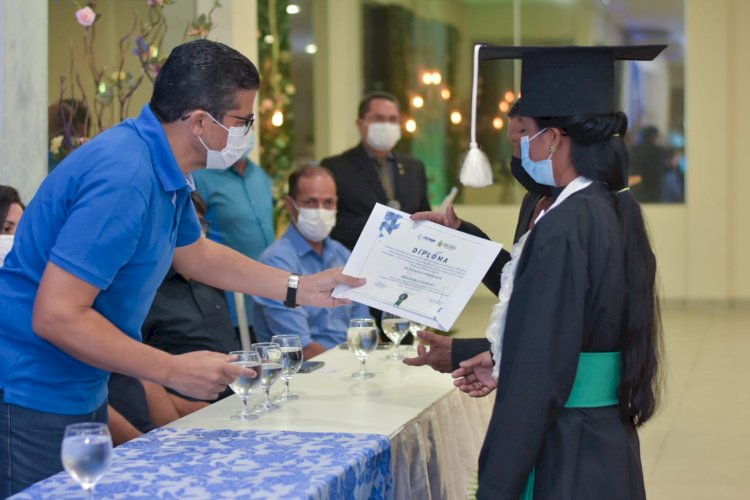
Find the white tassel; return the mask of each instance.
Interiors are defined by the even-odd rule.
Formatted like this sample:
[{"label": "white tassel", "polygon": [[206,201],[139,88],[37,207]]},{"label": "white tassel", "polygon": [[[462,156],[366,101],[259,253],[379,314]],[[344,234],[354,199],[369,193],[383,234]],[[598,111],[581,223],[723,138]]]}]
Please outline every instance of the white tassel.
[{"label": "white tassel", "polygon": [[459,178],[462,185],[475,188],[487,187],[493,183],[493,175],[490,163],[486,154],[478,148],[477,143],[471,143],[469,152],[465,156],[462,165]]},{"label": "white tassel", "polygon": [[477,188],[487,187],[493,183],[493,178],[492,169],[488,158],[485,153],[480,150],[476,141],[476,118],[478,67],[478,57],[482,44],[477,44],[474,48],[474,60],[472,90],[471,138],[470,147],[469,151],[463,160],[459,177],[460,182],[465,186]]}]

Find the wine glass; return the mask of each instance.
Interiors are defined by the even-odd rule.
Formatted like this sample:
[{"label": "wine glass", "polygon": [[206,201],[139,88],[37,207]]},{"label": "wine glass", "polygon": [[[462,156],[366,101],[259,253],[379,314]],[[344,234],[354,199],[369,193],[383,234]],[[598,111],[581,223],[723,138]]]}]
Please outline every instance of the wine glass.
[{"label": "wine glass", "polygon": [[375,322],[372,318],[355,318],[350,320],[349,327],[347,331],[347,343],[350,350],[355,353],[360,361],[360,372],[351,375],[353,378],[364,379],[370,378],[375,375],[366,371],[366,362],[368,355],[377,348],[379,335],[376,327]]},{"label": "wine glass", "polygon": [[238,358],[232,363],[243,368],[248,368],[253,369],[257,374],[253,377],[242,375],[235,379],[229,386],[238,396],[241,401],[243,406],[242,411],[239,415],[234,415],[230,418],[234,420],[253,420],[257,418],[248,411],[247,405],[247,401],[251,393],[260,382],[260,370],[261,360],[257,351],[252,350],[248,351],[232,351],[229,355],[234,355]]},{"label": "wine glass", "polygon": [[112,442],[108,427],[105,423],[90,422],[71,424],[66,427],[61,449],[61,459],[65,469],[82,487],[87,493],[89,499],[93,498],[94,486],[106,472],[110,466],[112,446]]},{"label": "wine glass", "polygon": [[265,396],[263,404],[253,408],[256,413],[267,413],[279,408],[279,406],[273,403],[270,398],[269,390],[282,374],[282,352],[279,344],[274,342],[253,343],[251,348],[259,354],[261,362],[261,369],[260,373],[261,383]]},{"label": "wine glass", "polygon": [[291,393],[289,389],[289,383],[292,377],[301,367],[303,360],[303,351],[300,337],[296,335],[274,335],[271,340],[274,343],[278,343],[281,349],[282,378],[285,384],[284,392],[274,400],[277,401],[289,401],[299,399],[299,395]]},{"label": "wine glass", "polygon": [[400,343],[410,332],[410,321],[398,315],[387,312],[383,312],[381,318],[381,324],[383,331],[388,338],[392,341],[394,346],[392,352],[388,357],[389,359],[400,360],[406,357],[400,353]]},{"label": "wine glass", "polygon": [[418,341],[417,332],[427,329],[427,326],[421,323],[415,321],[411,321],[409,325],[409,332],[413,335],[414,339],[414,344],[411,349],[415,348]]}]

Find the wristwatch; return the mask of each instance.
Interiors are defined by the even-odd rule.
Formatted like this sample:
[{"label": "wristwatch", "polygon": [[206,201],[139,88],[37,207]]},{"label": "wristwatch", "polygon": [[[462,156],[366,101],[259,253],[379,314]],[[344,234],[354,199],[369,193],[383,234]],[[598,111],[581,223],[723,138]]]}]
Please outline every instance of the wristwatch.
[{"label": "wristwatch", "polygon": [[297,291],[299,284],[300,278],[300,274],[292,273],[288,278],[286,300],[284,301],[284,305],[289,308],[294,308],[298,307],[296,300]]}]

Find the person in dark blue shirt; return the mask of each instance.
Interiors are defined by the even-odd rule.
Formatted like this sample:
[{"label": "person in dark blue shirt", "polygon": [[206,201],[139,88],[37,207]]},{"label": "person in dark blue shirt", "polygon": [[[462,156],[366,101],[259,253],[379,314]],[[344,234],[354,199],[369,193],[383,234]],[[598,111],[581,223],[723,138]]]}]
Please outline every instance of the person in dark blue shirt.
[{"label": "person in dark blue shirt", "polygon": [[245,151],[254,118],[253,107],[259,84],[258,70],[245,56],[223,44],[198,39],[175,48],[157,76],[152,97],[137,119],[130,119],[102,133],[70,154],[43,182],[18,226],[17,237],[25,243],[11,253],[0,273],[0,354],[0,496],[6,497],[62,469],[60,450],[64,429],[69,423],[107,420],[107,378],[114,371],[158,383],[192,397],[213,399],[243,371],[228,354],[200,351],[174,356],[141,343],[141,326],[156,291],[171,264],[180,273],[219,288],[287,300],[288,304],[338,305],[348,303],[330,295],[339,282],[359,286],[363,280],[346,277],[338,269],[303,277],[260,264],[226,247],[203,238],[190,196],[191,172],[203,168],[227,168]]}]

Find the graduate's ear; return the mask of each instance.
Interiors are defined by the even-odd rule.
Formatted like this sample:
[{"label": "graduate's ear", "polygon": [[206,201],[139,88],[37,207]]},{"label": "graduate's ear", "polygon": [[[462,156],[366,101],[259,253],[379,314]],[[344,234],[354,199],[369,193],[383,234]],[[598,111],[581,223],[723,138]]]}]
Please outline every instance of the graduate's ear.
[{"label": "graduate's ear", "polygon": [[550,153],[552,153],[557,149],[558,149],[562,141],[562,139],[565,135],[562,129],[554,127],[547,129],[551,135],[552,139],[549,148]]}]

